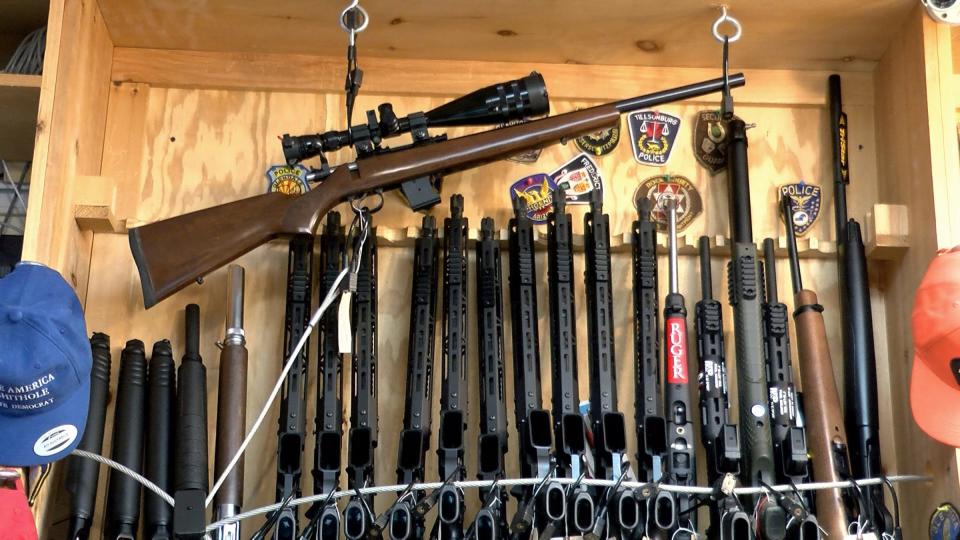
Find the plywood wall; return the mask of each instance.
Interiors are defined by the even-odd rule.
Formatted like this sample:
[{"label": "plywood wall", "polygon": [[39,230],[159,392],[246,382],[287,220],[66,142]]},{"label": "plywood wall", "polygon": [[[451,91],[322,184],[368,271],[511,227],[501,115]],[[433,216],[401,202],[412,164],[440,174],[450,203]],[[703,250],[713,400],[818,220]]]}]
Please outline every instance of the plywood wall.
[{"label": "plywood wall", "polygon": [[[115,213],[132,224],[151,221],[261,193],[267,184],[263,173],[268,166],[283,161],[277,135],[343,128],[343,97],[337,93],[243,90],[233,81],[229,89],[195,88],[203,83],[168,86],[126,79],[110,87],[101,177],[116,186]],[[750,130],[751,189],[755,237],[780,236],[781,227],[774,211],[776,185],[801,180],[824,186],[822,218],[809,235],[828,243],[833,239],[827,114],[820,97],[794,105],[777,104],[778,96],[816,92],[803,84],[814,76],[799,72],[757,72],[775,93],[744,90],[736,113],[757,126]],[[115,362],[126,339],[172,339],[177,356],[183,352],[183,306],[192,302],[200,303],[202,318],[201,351],[208,365],[209,417],[215,418],[218,340],[223,334],[226,276],[222,269],[145,312],[138,278],[124,234],[94,234],[86,308],[88,328],[110,334]],[[658,169],[635,163],[625,138],[613,154],[597,159],[605,181],[605,210],[610,214],[612,234],[622,238],[637,215],[632,198],[640,180],[663,172],[688,176],[704,198],[704,212],[683,234],[690,243],[702,234],[716,236],[728,233],[725,175],[711,177],[692,156],[692,122],[697,109],[717,106],[713,98],[661,108],[684,119],[670,166]],[[380,443],[377,454],[377,483],[395,481],[396,445],[402,418],[412,254],[411,248],[386,247],[379,251]],[[287,245],[276,241],[237,260],[247,269],[246,328],[250,358],[247,418],[252,423],[280,370]],[[446,196],[460,192],[466,199],[465,212],[475,229],[483,216],[492,216],[503,230],[511,213],[507,187],[516,179],[537,172],[550,172],[577,153],[572,143],[547,148],[536,164],[498,163],[444,179],[444,203],[430,211],[440,219],[448,214]],[[877,200],[877,157],[870,78],[852,74],[846,81],[851,125],[851,161],[856,180],[850,187],[850,214],[861,219]],[[619,404],[633,433],[633,351],[630,255],[624,252],[614,254],[616,346]],[[274,502],[277,410],[276,405],[246,455],[245,508]],[[842,373],[835,264],[831,258],[803,259],[804,282],[821,294],[837,378]],[[422,96],[422,88],[400,85],[395,94],[421,94],[407,97],[370,92],[358,99],[357,112],[390,100],[398,113],[426,110],[450,99],[449,95]],[[543,396],[549,396],[549,356],[545,253],[540,251],[537,262],[542,281],[539,290]],[[385,208],[373,218],[383,228],[418,227],[420,216],[409,211],[395,194],[387,194]],[[577,289],[579,366],[582,399],[589,395],[585,300],[581,281]],[[696,257],[683,256],[680,265],[680,287],[691,309],[700,292]],[[467,452],[468,476],[476,473],[477,399],[471,400]],[[576,95],[576,66],[546,66],[566,75],[559,87],[549,86],[553,95]],[[473,397],[478,386],[474,320],[470,320],[470,384]],[[459,82],[464,91],[497,81],[474,69]],[[304,457],[303,493],[311,493],[312,426]],[[509,465],[510,474],[518,473],[512,399],[508,401],[511,429]],[[452,82],[459,64],[432,62],[433,76]],[[724,260],[713,258],[715,294],[724,297]],[[595,101],[553,99],[554,114],[589,105]],[[308,425],[314,417],[316,362],[311,359]],[[779,260],[781,295],[790,304],[786,261]],[[583,66],[591,88],[604,87],[596,69]],[[441,378],[439,355],[434,372],[435,419]],[[511,365],[510,314],[505,315],[507,365]],[[878,326],[884,322],[883,296],[875,295]],[[675,86],[670,70],[661,70],[660,87]],[[407,73],[407,78],[430,86],[428,73]],[[436,478],[436,456],[432,449],[427,459],[431,478]],[[582,209],[574,208],[577,234],[582,232]],[[218,69],[213,64],[192,65],[186,72]],[[523,75],[535,66],[516,65],[515,76]],[[383,511],[391,497],[382,496],[376,507]],[[578,275],[584,270],[582,255],[575,262]],[[129,59],[134,52],[118,50],[117,56]],[[889,411],[883,410],[884,425],[890,425]],[[507,377],[508,395],[512,395],[512,377]],[[635,437],[630,437],[629,450],[635,452]],[[661,272],[666,272],[666,258],[660,258]],[[728,333],[732,316],[725,312]],[[297,77],[277,71],[276,77]],[[467,495],[475,506],[476,494]]]}]

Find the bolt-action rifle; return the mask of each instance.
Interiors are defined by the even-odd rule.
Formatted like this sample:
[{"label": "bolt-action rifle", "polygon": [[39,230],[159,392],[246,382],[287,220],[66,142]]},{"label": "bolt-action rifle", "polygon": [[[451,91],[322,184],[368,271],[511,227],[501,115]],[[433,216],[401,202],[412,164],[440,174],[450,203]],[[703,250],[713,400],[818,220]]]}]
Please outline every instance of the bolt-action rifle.
[{"label": "bolt-action rifle", "polygon": [[464,463],[465,441],[468,414],[467,347],[468,268],[466,250],[469,228],[467,219],[463,215],[463,196],[455,193],[450,200],[451,216],[444,221],[443,312],[442,352],[443,376],[440,403],[440,421],[437,453],[440,477],[445,483],[437,492],[439,498],[438,515],[431,537],[444,539],[459,540],[463,537],[464,523],[464,503],[462,491],[447,482],[464,480],[466,471]]},{"label": "bolt-action rifle", "polygon": [[[292,496],[297,497],[301,496],[302,456],[305,442],[306,390],[309,340],[288,373],[281,397],[278,435],[276,501],[281,502]],[[286,360],[298,343],[309,320],[311,312],[311,293],[313,278],[313,251],[314,237],[305,234],[293,237],[289,244],[288,271],[284,339],[282,362]],[[280,510],[277,518],[274,539],[279,540],[294,540],[298,532],[297,507],[287,505]]]},{"label": "bolt-action rifle", "polygon": [[[358,139],[373,146],[371,152],[360,152],[356,161],[332,168],[328,166],[311,175],[323,184],[299,196],[269,193],[202,210],[131,229],[129,234],[131,249],[140,272],[145,305],[149,307],[214,270],[276,237],[314,233],[322,216],[337,203],[372,191],[398,189],[408,181],[420,179],[423,190],[411,189],[409,193],[427,192],[430,196],[419,204],[428,204],[436,198],[433,185],[422,186],[422,179],[468,169],[616,125],[621,114],[717,92],[725,85],[722,79],[710,80],[598,106],[447,140],[445,136],[414,138],[414,144],[389,150],[378,146],[384,133],[417,132],[411,125],[476,125],[530,117],[545,113],[548,108],[545,88],[538,76],[487,88],[423,114],[414,122],[391,121],[396,115],[389,115],[385,131],[372,112],[368,113],[368,124],[337,133],[329,145],[321,135],[287,139],[284,149],[289,161],[296,162]],[[729,86],[741,86],[745,83],[742,73],[729,77]]]},{"label": "bolt-action rifle", "polygon": [[[357,288],[351,307],[352,326],[354,330],[353,343],[351,389],[351,412],[346,469],[349,489],[354,490],[374,486],[374,461],[378,435],[377,352],[377,278],[376,235],[371,225],[371,231],[366,241],[361,241],[361,235],[354,238],[354,250],[359,258]],[[359,540],[367,537],[368,532],[373,530],[375,512],[373,496],[353,494],[343,511],[345,536],[350,540]]]},{"label": "bolt-action rifle", "polygon": [[[435,351],[435,318],[437,297],[438,259],[438,244],[435,217],[425,216],[422,221],[420,234],[415,243],[410,328],[408,343],[408,362],[403,430],[400,435],[398,454],[397,476],[399,484],[410,485],[424,481],[426,453],[428,449],[431,431],[431,415],[432,373]],[[420,540],[424,534],[423,513],[417,508],[424,494],[418,491],[412,491],[398,499],[389,513],[389,535],[392,540]]]},{"label": "bolt-action rifle", "polygon": [[[504,376],[504,343],[502,323],[502,288],[500,247],[496,237],[494,223],[491,218],[484,218],[481,223],[480,235],[476,245],[476,286],[479,308],[477,317],[479,365],[480,432],[478,454],[478,479],[496,482],[504,478],[508,436]],[[473,533],[479,540],[494,540],[507,538],[508,534],[506,519],[506,494],[504,488],[495,485],[480,490],[482,507],[477,514],[468,534],[469,539]]]},{"label": "bolt-action rifle", "polygon": [[[553,416],[556,446],[557,476],[579,480],[586,474],[585,455],[587,448],[587,427],[583,417],[579,412],[579,391],[576,344],[576,328],[575,291],[572,220],[565,206],[565,190],[561,187],[553,192],[553,210],[548,219],[548,274],[551,340],[552,394]],[[566,488],[566,526],[568,532],[584,535],[593,530],[595,506],[587,488],[578,482]]]},{"label": "bolt-action rifle", "polygon": [[528,217],[523,199],[514,199],[515,216],[509,221],[509,283],[512,323],[515,410],[520,449],[520,472],[523,477],[542,479],[541,484],[534,486],[517,486],[514,492],[518,499],[518,510],[511,524],[511,531],[518,540],[528,538],[533,528],[541,532],[550,524],[562,522],[565,515],[565,499],[563,489],[559,484],[548,480],[553,473],[551,421],[549,412],[542,406],[537,295],[537,280],[532,221]]},{"label": "bolt-action rifle", "polygon": [[[785,220],[795,307],[793,314],[796,326],[798,346],[798,355],[804,392],[808,402],[818,404],[806,411],[806,423],[810,440],[809,449],[812,458],[814,480],[820,482],[833,482],[850,479],[850,465],[847,440],[840,407],[839,396],[833,374],[832,365],[822,313],[823,309],[814,291],[803,288],[795,237],[793,229],[793,208],[788,198],[784,197],[781,204]],[[819,524],[831,538],[845,538],[849,534],[848,527],[855,510],[853,499],[840,488],[818,490],[815,494]]]},{"label": "bolt-action rifle", "polygon": [[[740,473],[740,446],[737,426],[730,421],[728,383],[723,332],[722,306],[713,296],[711,260],[709,238],[703,235],[699,240],[700,273],[702,298],[695,306],[695,322],[699,363],[699,399],[701,426],[701,440],[706,452],[707,479],[709,484],[715,486]],[[711,524],[707,534],[709,538],[719,540],[751,540],[754,534],[750,516],[744,510],[735,496],[725,494],[718,488],[718,498],[711,507]]]},{"label": "bolt-action rifle", "polygon": [[[342,425],[343,421],[342,390],[342,358],[339,345],[338,310],[328,309],[321,321],[318,351],[318,382],[315,429],[314,467],[312,471],[315,494],[330,494],[338,489],[341,466]],[[340,273],[345,256],[345,239],[339,212],[330,212],[320,238],[319,279],[321,290],[327,291],[332,287]],[[340,536],[340,513],[334,501],[318,501],[306,513],[311,522],[305,529],[309,529],[309,537],[324,540],[338,540]]]},{"label": "bolt-action rifle", "polygon": [[[847,115],[842,111],[841,81],[839,75],[831,75],[829,79],[831,130],[834,164],[835,225],[837,238],[837,252],[845,386],[844,398],[845,426],[850,439],[851,472],[857,478],[873,478],[882,475],[875,355],[872,313],[864,245],[860,225],[855,219],[847,219],[846,187],[849,182],[848,143],[848,130]],[[868,518],[888,533],[895,533],[893,520],[884,502],[882,485],[862,487]]]},{"label": "bolt-action rifle", "polygon": [[[623,460],[626,449],[626,438],[624,417],[617,407],[616,362],[614,344],[613,291],[609,242],[609,216],[603,212],[600,192],[595,190],[591,192],[590,209],[584,216],[585,246],[585,282],[588,316],[588,350],[590,357],[590,409],[594,447],[594,477],[603,479],[621,480],[624,473]],[[631,531],[639,525],[639,508],[634,495],[619,487],[616,492],[603,493],[595,500],[599,501],[593,535],[604,538]],[[604,530],[609,524],[610,532]]]}]

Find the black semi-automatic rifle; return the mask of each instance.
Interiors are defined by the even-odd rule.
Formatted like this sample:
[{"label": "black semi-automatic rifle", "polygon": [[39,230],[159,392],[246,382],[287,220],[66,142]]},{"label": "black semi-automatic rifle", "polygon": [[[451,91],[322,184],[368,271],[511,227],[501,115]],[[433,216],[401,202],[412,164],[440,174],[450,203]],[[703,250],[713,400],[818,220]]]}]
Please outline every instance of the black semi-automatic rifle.
[{"label": "black semi-automatic rifle", "polygon": [[[660,382],[660,363],[659,308],[656,225],[650,218],[652,202],[645,198],[638,201],[638,219],[632,223],[632,252],[635,364],[635,416],[637,439],[637,474],[641,481],[660,482],[663,478],[667,449],[666,421],[663,411],[664,404]],[[651,524],[650,533],[663,537],[677,521],[675,496],[670,492],[656,490],[655,485],[637,492],[641,523]]]},{"label": "black semi-automatic rifle", "polygon": [[[96,331],[90,339],[92,356],[91,385],[87,419],[83,435],[77,448],[89,452],[100,454],[102,450],[110,382],[111,360],[109,336]],[[70,495],[70,527],[67,540],[87,540],[92,526],[96,507],[99,464],[92,460],[71,454],[67,459],[66,488]]]},{"label": "black semi-automatic rifle", "polygon": [[[576,317],[572,219],[565,206],[565,190],[561,187],[553,192],[553,210],[548,219],[548,274],[550,315],[553,419],[556,444],[557,475],[578,481],[586,475],[587,426],[579,410],[579,390],[576,343]],[[587,488],[578,482],[566,487],[566,534],[585,535],[593,530],[595,506]]]},{"label": "black semi-automatic rifle", "polygon": [[[129,340],[121,353],[111,453],[112,459],[138,473],[143,470],[144,429],[147,391],[147,365],[142,340]],[[141,486],[133,478],[112,469],[109,477],[104,519],[104,538],[109,540],[116,539],[135,538],[139,529]]]},{"label": "black semi-automatic rifle", "polygon": [[185,310],[185,349],[177,374],[177,406],[174,483],[174,513],[173,528],[174,536],[179,539],[198,540],[205,538],[205,501],[208,490],[208,438],[206,370],[200,352],[200,310],[197,304],[188,304]]},{"label": "black semi-automatic rifle", "polygon": [[[859,479],[874,478],[883,474],[880,449],[879,420],[872,312],[864,246],[860,225],[855,219],[847,219],[846,187],[849,182],[848,143],[848,130],[847,115],[842,111],[841,81],[839,75],[831,75],[829,79],[831,130],[834,164],[835,225],[837,238],[838,279],[840,294],[845,390],[844,395],[845,426],[850,440],[851,471],[854,477]],[[894,533],[894,523],[884,503],[882,484],[863,487],[867,518],[887,533]]]},{"label": "black semi-automatic rifle", "polygon": [[776,265],[774,241],[768,238],[763,241],[765,278],[765,301],[763,307],[763,318],[766,370],[773,441],[775,456],[776,480],[778,484],[803,483],[808,477],[808,461],[805,432],[797,423],[798,411],[791,356],[787,306],[778,300]]},{"label": "black semi-automatic rifle", "polygon": [[[326,165],[308,175],[311,180],[322,181],[322,186],[295,197],[272,192],[131,229],[129,235],[131,250],[140,272],[145,304],[147,308],[223,265],[274,238],[315,232],[323,215],[339,202],[373,191],[402,189],[413,207],[428,206],[439,200],[435,183],[437,176],[472,168],[617,125],[621,114],[717,92],[725,86],[724,79],[711,80],[452,139],[427,134],[427,127],[496,124],[545,114],[548,110],[546,88],[538,75],[485,88],[431,111],[398,118],[389,107],[381,107],[379,122],[371,110],[366,124],[334,133],[283,138],[284,152],[289,162],[297,162],[350,144],[359,151],[357,161],[332,168]],[[406,132],[412,134],[413,144],[391,149],[380,146],[384,138]],[[745,77],[740,73],[729,77],[729,86],[743,86]],[[221,231],[216,242],[209,242],[208,231]]]},{"label": "black semi-automatic rifle", "polygon": [[[432,373],[435,351],[435,318],[437,297],[438,259],[438,243],[435,217],[425,216],[422,221],[420,234],[415,243],[407,369],[405,410],[398,451],[397,484],[410,485],[424,481],[426,453],[428,449],[431,432],[431,415]],[[399,498],[389,513],[389,537],[394,540],[420,540],[424,534],[423,514],[416,508],[424,495],[418,491],[413,491]]]},{"label": "black semi-automatic rifle", "polygon": [[[354,240],[353,248],[359,259],[359,269],[357,275],[357,289],[352,302],[352,326],[354,330],[351,387],[351,412],[346,469],[349,489],[354,490],[374,486],[374,461],[378,435],[377,346],[377,257],[375,229],[370,224],[370,233],[364,242],[359,235]],[[350,540],[364,539],[372,529],[375,513],[373,496],[353,494],[344,510],[344,534]]]},{"label": "black semi-automatic rifle", "polygon": [[523,199],[518,197],[514,201],[514,215],[509,224],[509,284],[512,321],[515,415],[520,448],[520,469],[522,477],[541,479],[541,484],[534,486],[518,486],[514,491],[518,499],[518,510],[511,524],[511,533],[520,540],[528,537],[533,527],[542,532],[548,525],[561,522],[565,515],[565,499],[563,489],[559,484],[548,480],[552,474],[551,437],[550,413],[542,406],[537,295],[537,280],[532,221],[528,217]]},{"label": "black semi-automatic rifle", "polygon": [[[707,481],[711,486],[715,486],[739,474],[741,457],[738,430],[729,417],[729,395],[723,331],[722,306],[713,296],[711,258],[709,238],[703,235],[699,240],[701,290],[702,298],[695,306],[695,322],[699,363],[699,397],[701,428],[701,440],[706,452]],[[707,536],[712,540],[752,540],[753,528],[750,515],[746,513],[735,496],[725,495],[718,490],[719,494],[711,507],[711,523]]]},{"label": "black semi-automatic rifle", "polygon": [[463,538],[464,502],[461,490],[446,482],[464,480],[466,471],[464,463],[465,439],[468,414],[467,347],[467,315],[468,287],[466,245],[469,230],[468,221],[463,215],[463,197],[456,193],[450,200],[451,217],[444,220],[444,235],[442,369],[443,374],[440,404],[440,422],[437,454],[440,477],[445,484],[438,492],[439,501],[438,516],[431,537],[454,540]]},{"label": "black semi-automatic rifle", "polygon": [[[626,449],[626,438],[624,417],[617,406],[616,363],[614,344],[613,290],[609,244],[609,216],[602,211],[601,193],[596,189],[591,192],[590,209],[584,216],[585,246],[585,282],[588,316],[588,350],[590,357],[590,412],[592,423],[594,454],[594,478],[619,481],[624,474],[623,460]],[[616,491],[606,490],[598,497],[597,519],[592,534],[604,538],[631,531],[639,525],[639,510],[636,499],[623,488]],[[609,531],[603,530],[609,524]]]},{"label": "black semi-automatic rifle", "polygon": [[[501,260],[499,243],[495,237],[495,227],[492,218],[484,218],[481,223],[480,235],[476,244],[477,281],[476,285],[479,308],[477,317],[479,365],[480,432],[478,454],[478,479],[496,482],[504,478],[508,436],[504,376],[504,344],[502,321],[502,305]],[[480,490],[482,507],[477,514],[467,537],[474,533],[479,540],[494,540],[507,538],[508,534],[506,519],[506,494],[503,488],[495,485]]]},{"label": "black semi-automatic rifle", "polygon": [[[328,308],[321,321],[318,351],[318,384],[315,429],[314,467],[312,471],[315,494],[330,494],[338,489],[341,466],[342,425],[343,421],[342,390],[342,365],[343,361],[338,342],[338,311]],[[330,212],[320,238],[319,281],[321,290],[330,290],[340,273],[345,256],[345,240],[339,212]],[[340,516],[336,503],[332,501],[319,501],[306,513],[311,523],[304,529],[309,531],[309,538],[318,538],[322,540],[338,540],[340,536]]]},{"label": "black semi-automatic rifle", "polygon": [[[676,216],[676,201],[672,198],[663,198],[668,216],[669,278],[668,293],[664,302],[664,393],[667,434],[667,456],[664,473],[667,482],[673,485],[686,486],[696,486],[696,462],[689,373],[685,299],[679,291],[678,274]],[[689,524],[688,530],[696,531],[696,512],[695,500],[690,494],[677,494],[678,515],[682,516],[675,527],[684,527]]]},{"label": "black semi-automatic rifle", "polygon": [[[278,435],[276,501],[281,502],[290,497],[299,497],[301,493],[302,457],[305,441],[306,389],[309,345],[307,341],[287,376],[281,398]],[[311,294],[313,279],[313,237],[309,235],[296,235],[289,244],[287,288],[283,354],[281,364],[285,363],[301,338],[311,314]],[[283,507],[276,519],[275,540],[294,540],[298,534],[297,507],[288,505]],[[331,306],[330,312],[336,313],[335,306]]]},{"label": "black semi-automatic rifle", "polygon": [[[176,411],[176,372],[170,342],[164,339],[154,343],[149,364],[146,445],[144,459],[145,476],[165,491],[169,491],[173,477],[173,459],[174,423]],[[145,538],[152,540],[166,540],[172,537],[172,509],[167,502],[151,491],[146,489],[144,500],[144,522]]]}]

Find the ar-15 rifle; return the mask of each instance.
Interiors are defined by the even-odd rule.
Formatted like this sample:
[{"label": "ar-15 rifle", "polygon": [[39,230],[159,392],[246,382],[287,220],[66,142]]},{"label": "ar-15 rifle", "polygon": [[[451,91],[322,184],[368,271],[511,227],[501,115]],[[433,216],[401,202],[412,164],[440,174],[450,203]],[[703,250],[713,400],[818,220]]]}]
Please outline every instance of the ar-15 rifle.
[{"label": "ar-15 rifle", "polygon": [[444,264],[442,357],[443,371],[439,433],[437,454],[440,477],[444,482],[438,493],[439,500],[438,517],[430,537],[457,540],[463,538],[464,504],[462,491],[447,482],[465,480],[464,447],[468,413],[467,359],[467,311],[468,287],[466,245],[468,237],[468,220],[463,215],[463,196],[455,193],[450,200],[451,217],[444,220]]},{"label": "ar-15 rifle", "polygon": [[768,238],[763,241],[765,278],[765,301],[763,305],[763,319],[766,371],[777,480],[780,485],[792,482],[801,483],[808,478],[808,461],[805,432],[797,423],[798,410],[791,358],[787,307],[778,298],[774,241]]},{"label": "ar-15 rifle", "polygon": [[[144,352],[144,344],[139,340],[129,340],[121,353],[111,453],[112,459],[138,473],[142,471],[143,462],[144,430],[147,390],[147,364]],[[141,497],[141,486],[133,478],[112,469],[109,477],[104,519],[104,539],[136,538],[139,528],[139,520]]]},{"label": "ar-15 rifle", "polygon": [[541,532],[549,525],[562,522],[565,515],[565,500],[563,487],[547,478],[553,474],[551,452],[551,425],[550,414],[542,405],[540,382],[540,363],[537,294],[536,284],[537,280],[532,221],[528,217],[523,199],[517,197],[514,201],[515,216],[509,221],[509,285],[512,322],[515,410],[520,449],[520,470],[523,477],[541,479],[541,484],[534,486],[517,486],[514,492],[518,499],[518,510],[511,524],[511,531],[515,538],[522,540],[528,537],[533,526]]},{"label": "ar-15 rifle", "polygon": [[[321,322],[318,351],[318,382],[315,430],[314,467],[312,471],[315,493],[330,494],[338,489],[341,466],[341,454],[343,413],[342,398],[342,362],[338,340],[339,327],[337,310],[328,309]],[[320,257],[319,262],[321,290],[329,290],[336,281],[345,258],[345,239],[339,212],[329,212],[320,241]],[[340,515],[336,503],[331,501],[318,501],[306,512],[311,523],[304,529],[311,534],[303,536],[325,540],[338,540],[340,536]]]},{"label": "ar-15 rifle", "polygon": [[[365,242],[358,235],[354,240],[354,249],[360,259],[356,291],[351,307],[354,332],[354,343],[352,359],[351,398],[351,412],[346,469],[349,489],[356,490],[374,485],[374,461],[378,435],[377,352],[377,263],[376,236],[371,224],[371,232]],[[367,537],[368,531],[372,531],[375,514],[373,496],[353,494],[344,510],[344,534],[350,540],[359,540]]]},{"label": "ar-15 rifle", "polygon": [[[805,395],[810,402],[818,405],[806,411],[806,424],[809,429],[814,478],[817,482],[835,482],[850,478],[850,465],[847,442],[825,329],[822,314],[823,310],[814,291],[803,288],[793,225],[793,206],[786,197],[780,202],[785,221],[795,303],[794,318],[796,326],[801,374]],[[845,538],[849,534],[848,526],[854,513],[852,498],[844,494],[844,489],[835,488],[816,491],[816,505],[820,523],[830,538]],[[809,535],[801,538],[817,538],[814,528]]]},{"label": "ar-15 rifle", "polygon": [[[288,374],[281,398],[278,435],[276,499],[279,503],[291,497],[299,497],[301,493],[302,455],[305,442],[306,388],[309,344],[309,340]],[[291,238],[289,245],[289,252],[283,358],[287,359],[299,341],[310,317],[311,311],[311,287],[313,280],[313,247],[314,239],[311,235],[301,234]],[[278,540],[294,540],[298,531],[297,507],[286,505],[279,511],[274,538]]]},{"label": "ar-15 rifle", "polygon": [[[603,213],[600,191],[591,191],[590,210],[584,215],[585,247],[585,278],[590,364],[590,409],[594,447],[594,477],[619,481],[624,473],[623,460],[626,449],[626,438],[624,416],[617,408],[616,360],[614,347],[613,292],[609,243],[609,216]],[[631,531],[639,525],[640,511],[636,500],[632,494],[621,488],[602,497],[592,535],[605,538],[611,535],[602,529],[609,523],[612,534]],[[613,519],[605,519],[608,513]]]},{"label": "ar-15 rifle", "polygon": [[[415,245],[409,339],[408,344],[408,362],[404,419],[404,428],[400,436],[398,455],[397,476],[399,484],[410,485],[423,481],[426,455],[429,445],[431,430],[431,413],[432,373],[435,350],[435,322],[438,268],[438,244],[435,220],[432,216],[425,216]],[[423,494],[415,491],[401,495],[389,513],[389,535],[392,540],[420,540],[424,534],[423,514],[417,508]]]},{"label": "ar-15 rifle", "polygon": [[[729,475],[739,475],[741,454],[737,426],[730,421],[727,371],[726,364],[721,303],[713,298],[711,259],[709,238],[703,235],[699,240],[701,290],[702,298],[695,306],[695,320],[699,366],[699,379],[701,422],[701,440],[706,452],[707,479],[710,485],[715,486]],[[708,534],[708,538],[720,540],[751,540],[754,534],[750,516],[744,510],[735,496],[721,496],[711,507],[711,524]]]},{"label": "ar-15 rifle", "polygon": [[[616,125],[621,114],[719,91],[724,85],[723,79],[715,79],[581,110],[447,140],[432,138],[418,139],[413,145],[390,150],[382,149],[355,161],[314,175],[323,179],[323,186],[295,198],[279,193],[269,193],[167,219],[129,230],[130,246],[140,272],[145,305],[149,307],[210,272],[274,238],[299,234],[313,234],[322,215],[339,202],[368,192],[398,188],[409,180],[461,171]],[[495,86],[491,94],[453,102],[425,114],[430,125],[468,125],[480,123],[501,123],[506,119],[516,119],[543,113],[546,109],[546,90],[512,82],[501,86],[512,90],[501,93]],[[322,141],[311,145],[290,143],[285,149],[289,159],[295,161],[314,155],[327,148]],[[729,77],[730,86],[742,86],[745,81],[742,73]]]},{"label": "ar-15 rifle", "polygon": [[[478,454],[478,479],[497,482],[505,476],[504,461],[507,450],[507,424],[504,377],[504,346],[502,322],[502,289],[500,246],[494,236],[495,228],[492,218],[484,218],[481,222],[480,235],[476,244],[477,266],[477,294],[479,306],[477,321],[478,326],[479,386],[481,421]],[[482,505],[469,531],[481,540],[495,540],[507,537],[506,508],[506,492],[495,484],[491,488],[480,489]]]},{"label": "ar-15 rifle", "polygon": [[[565,206],[565,190],[561,187],[553,192],[553,210],[548,218],[548,272],[551,338],[552,394],[553,416],[556,445],[557,475],[579,481],[586,473],[585,456],[587,449],[587,427],[583,417],[579,412],[579,393],[576,342],[576,326],[575,293],[572,219]],[[595,508],[593,500],[585,486],[578,483],[567,488],[566,503],[566,526],[581,536],[593,530]]]},{"label": "ar-15 rifle", "polygon": [[[831,75],[829,80],[831,131],[834,162],[835,202],[835,224],[837,239],[838,281],[840,293],[845,391],[844,396],[845,426],[850,438],[851,472],[857,478],[873,478],[883,474],[881,462],[875,352],[871,303],[864,245],[859,224],[855,219],[847,219],[846,187],[849,182],[848,143],[848,130],[847,115],[842,111],[841,82],[839,75]],[[881,485],[863,487],[867,515],[872,523],[879,525],[887,533],[896,534],[894,521],[884,503],[883,490]]]}]

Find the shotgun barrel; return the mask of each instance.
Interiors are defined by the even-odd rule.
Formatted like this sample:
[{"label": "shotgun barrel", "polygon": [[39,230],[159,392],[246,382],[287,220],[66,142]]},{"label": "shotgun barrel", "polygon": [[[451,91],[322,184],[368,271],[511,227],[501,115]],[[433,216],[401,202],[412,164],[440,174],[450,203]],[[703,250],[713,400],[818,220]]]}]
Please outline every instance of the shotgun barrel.
[{"label": "shotgun barrel", "polygon": [[[129,235],[131,251],[140,273],[145,307],[150,307],[203,276],[274,238],[299,234],[313,234],[322,216],[334,206],[352,196],[378,190],[399,188],[406,181],[436,174],[447,174],[484,165],[524,151],[540,148],[616,125],[620,114],[717,92],[725,86],[725,80],[718,78],[594,107],[438,142],[428,137],[429,144],[417,144],[390,152],[374,155],[337,167],[323,182],[323,189],[315,189],[295,197],[277,193],[269,193],[201,210],[131,229]],[[734,74],[727,79],[730,87],[741,86],[746,82],[742,74]]]},{"label": "shotgun barrel", "polygon": [[[247,353],[243,322],[244,284],[244,267],[231,264],[228,268],[227,299],[227,314],[219,364],[217,420],[214,467],[215,475],[218,479],[242,444],[246,426]],[[241,458],[214,497],[214,515],[216,520],[233,516],[240,512],[243,502],[243,459]],[[240,521],[222,527],[218,530],[219,540],[240,540]]]},{"label": "shotgun barrel", "polygon": [[[149,394],[147,409],[147,422],[145,464],[146,477],[165,491],[169,491],[173,477],[173,439],[174,420],[176,409],[176,370],[169,340],[160,340],[153,345],[148,374]],[[172,509],[168,503],[149,490],[145,494],[144,504],[145,528],[146,538],[153,540],[166,540],[172,538]]]},{"label": "shotgun barrel", "polygon": [[[109,396],[111,360],[109,335],[95,331],[90,340],[92,355],[91,386],[87,419],[83,436],[76,448],[98,454],[102,452],[107,406]],[[69,456],[68,461],[66,487],[70,495],[70,529],[67,540],[88,540],[95,513],[99,472],[99,463],[79,456]]]}]

